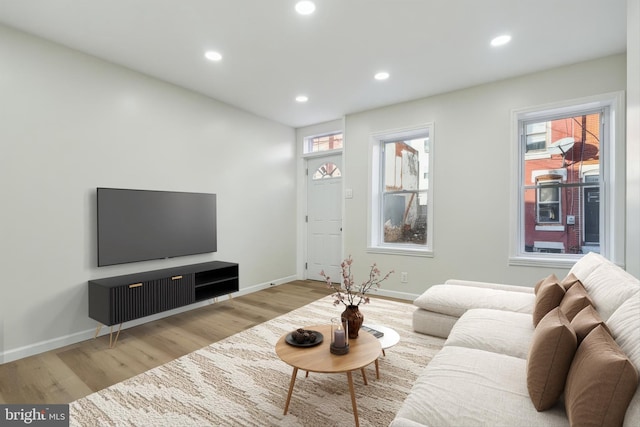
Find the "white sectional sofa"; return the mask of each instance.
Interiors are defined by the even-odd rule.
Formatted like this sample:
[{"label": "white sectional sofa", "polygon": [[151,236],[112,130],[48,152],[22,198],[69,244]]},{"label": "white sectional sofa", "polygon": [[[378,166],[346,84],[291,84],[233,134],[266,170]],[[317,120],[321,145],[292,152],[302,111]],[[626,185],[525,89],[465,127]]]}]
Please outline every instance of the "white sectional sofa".
[{"label": "white sectional sofa", "polygon": [[454,280],[430,288],[415,301],[414,330],[447,338],[444,347],[425,368],[391,424],[395,427],[409,426],[557,426],[608,425],[640,426],[640,394],[638,390],[638,372],[640,368],[640,281],[598,254],[588,253],[576,264],[562,281],[551,275],[536,285],[536,289],[489,283]]}]

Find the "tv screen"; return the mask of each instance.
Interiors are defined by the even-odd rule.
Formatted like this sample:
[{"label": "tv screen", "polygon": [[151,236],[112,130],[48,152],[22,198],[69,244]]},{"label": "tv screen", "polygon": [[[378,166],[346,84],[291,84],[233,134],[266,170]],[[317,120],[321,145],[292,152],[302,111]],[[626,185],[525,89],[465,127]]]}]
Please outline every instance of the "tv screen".
[{"label": "tv screen", "polygon": [[216,194],[105,188],[97,188],[97,216],[98,266],[103,266],[213,252],[217,252],[216,201]]}]

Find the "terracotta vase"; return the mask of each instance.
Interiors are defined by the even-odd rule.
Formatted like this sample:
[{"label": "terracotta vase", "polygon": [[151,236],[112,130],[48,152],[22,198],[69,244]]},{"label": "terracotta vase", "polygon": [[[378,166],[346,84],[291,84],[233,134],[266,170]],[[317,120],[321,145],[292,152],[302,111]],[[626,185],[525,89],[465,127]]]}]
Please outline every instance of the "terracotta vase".
[{"label": "terracotta vase", "polygon": [[349,339],[354,339],[358,337],[359,330],[363,323],[364,317],[360,311],[358,305],[348,305],[345,310],[341,315],[342,321],[348,323],[348,335]]}]

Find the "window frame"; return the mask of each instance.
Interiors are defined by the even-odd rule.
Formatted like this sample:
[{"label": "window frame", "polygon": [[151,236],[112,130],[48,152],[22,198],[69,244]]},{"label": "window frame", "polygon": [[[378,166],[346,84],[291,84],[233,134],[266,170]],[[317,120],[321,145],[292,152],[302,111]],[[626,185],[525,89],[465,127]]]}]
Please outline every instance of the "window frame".
[{"label": "window frame", "polygon": [[601,148],[602,154],[600,164],[601,192],[600,197],[600,253],[607,258],[619,264],[623,265],[625,243],[624,230],[625,208],[624,188],[625,170],[624,149],[625,143],[624,120],[625,108],[623,91],[619,91],[520,109],[511,110],[511,187],[509,265],[553,267],[569,268],[585,254],[554,254],[530,252],[524,252],[524,204],[522,187],[524,182],[524,159],[532,157],[526,153],[526,143],[522,141],[521,123],[534,120],[549,120],[554,116],[563,116],[601,109],[606,109],[603,119],[602,134],[605,141]]},{"label": "window frame", "polygon": [[[369,195],[367,252],[372,253],[408,255],[412,256],[433,257],[433,236],[434,232],[433,221],[433,191],[435,132],[435,125],[430,122],[414,126],[377,132],[370,134],[369,155]],[[426,191],[417,191],[421,193],[425,193],[427,198],[427,234],[425,244],[384,242],[382,221],[384,217],[383,213],[384,179],[384,163],[383,148],[384,144],[394,141],[404,141],[424,137],[426,134],[429,139],[429,150],[428,173],[427,177],[428,187]]]}]

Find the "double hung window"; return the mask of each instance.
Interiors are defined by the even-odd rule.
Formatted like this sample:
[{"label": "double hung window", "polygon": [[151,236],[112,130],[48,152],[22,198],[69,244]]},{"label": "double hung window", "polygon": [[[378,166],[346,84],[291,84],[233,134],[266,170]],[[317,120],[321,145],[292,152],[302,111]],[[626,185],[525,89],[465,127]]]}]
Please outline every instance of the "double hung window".
[{"label": "double hung window", "polygon": [[421,127],[398,131],[380,133],[373,135],[371,151],[372,171],[372,182],[369,247],[371,251],[391,253],[410,253],[428,255],[432,250],[431,228],[433,207],[430,202],[433,138],[433,124]]},{"label": "double hung window", "polygon": [[569,262],[590,251],[598,252],[611,257],[616,247],[614,236],[621,231],[612,223],[603,219],[616,217],[616,189],[610,184],[616,181],[616,132],[615,113],[620,107],[620,98],[614,94],[609,100],[605,95],[589,102],[568,103],[556,108],[534,109],[515,113],[517,157],[514,167],[518,190],[514,192],[516,204],[512,228],[511,262],[515,264],[554,264],[554,261]]},{"label": "double hung window", "polygon": [[539,185],[537,189],[537,223],[541,224],[546,223],[561,223],[561,200],[560,196],[561,192],[558,186],[559,182],[558,180],[552,180],[550,181],[538,181]]}]

